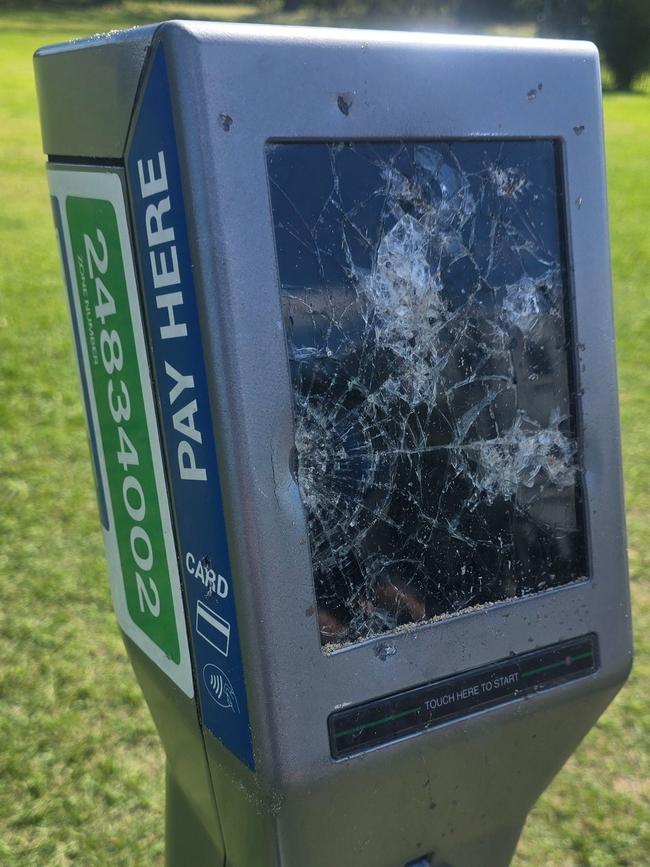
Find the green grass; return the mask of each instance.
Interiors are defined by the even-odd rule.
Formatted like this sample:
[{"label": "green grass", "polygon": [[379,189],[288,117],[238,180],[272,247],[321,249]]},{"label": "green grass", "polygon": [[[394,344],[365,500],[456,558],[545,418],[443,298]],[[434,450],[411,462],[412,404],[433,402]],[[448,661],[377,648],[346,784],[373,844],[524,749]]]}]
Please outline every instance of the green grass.
[{"label": "green grass", "polygon": [[556,866],[565,865],[635,865],[650,864],[650,703],[647,696],[650,685],[650,540],[650,459],[647,434],[650,417],[650,166],[648,162],[648,142],[650,138],[650,96],[610,94],[605,99],[611,239],[615,291],[619,384],[622,422],[630,569],[632,580],[636,653],[635,667],[628,684],[538,804],[530,818],[520,846],[520,864]]},{"label": "green grass", "polygon": [[[0,193],[0,593],[0,863],[8,865],[153,865],[162,863],[163,754],[126,658],[111,608],[63,289],[49,210],[32,79],[31,54],[37,46],[102,29],[165,17],[189,10],[184,4],[129,3],[120,8],[79,12],[0,13]],[[646,864],[650,861],[650,713],[646,695],[650,685],[650,463],[646,431],[650,414],[650,179],[650,98],[646,95],[608,95],[606,109],[611,219],[631,570],[633,583],[637,653],[635,670],[628,685],[532,812],[515,864],[565,867]],[[189,13],[248,18],[256,14],[255,6],[195,7]]]}]

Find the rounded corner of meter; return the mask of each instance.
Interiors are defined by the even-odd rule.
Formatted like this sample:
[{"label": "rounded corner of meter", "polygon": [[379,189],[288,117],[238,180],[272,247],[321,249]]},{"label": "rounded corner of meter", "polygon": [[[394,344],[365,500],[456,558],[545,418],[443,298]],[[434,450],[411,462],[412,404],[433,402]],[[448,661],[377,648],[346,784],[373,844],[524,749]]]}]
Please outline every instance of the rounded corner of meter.
[{"label": "rounded corner of meter", "polygon": [[[194,697],[194,683],[168,499],[160,451],[159,433],[151,391],[151,376],[146,349],[128,225],[123,181],[118,173],[109,169],[48,167],[47,173],[51,197],[56,202],[55,221],[60,243],[78,361],[84,395],[89,436],[96,452],[98,490],[103,492],[107,518],[102,527],[106,547],[114,611],[121,629],[175,684],[189,699]],[[126,511],[138,511],[144,504],[116,502],[115,475],[107,466],[107,450],[112,435],[111,418],[98,404],[98,393],[105,384],[98,379],[98,371],[103,375],[101,352],[97,353],[97,324],[86,281],[99,262],[91,250],[87,263],[84,258],[88,251],[87,238],[100,227],[92,224],[103,220],[111,224],[116,276],[112,285],[107,273],[101,288],[103,301],[111,292],[123,300],[122,324],[126,329],[123,339],[132,346],[131,375],[134,385],[129,402],[138,407],[145,433],[140,454],[142,461],[150,465],[150,485],[145,485],[157,505],[156,544],[164,563],[159,573],[165,577],[157,597],[159,606],[161,595],[167,602],[166,628],[155,628],[135,605],[136,596],[131,587],[128,593],[122,560],[124,544],[120,537],[116,509],[126,504]],[[109,228],[104,227],[101,259],[105,260],[109,254]],[[136,593],[148,599],[144,582],[140,581]],[[135,481],[129,487],[142,493],[143,486]],[[91,366],[90,351],[97,356]]]}]

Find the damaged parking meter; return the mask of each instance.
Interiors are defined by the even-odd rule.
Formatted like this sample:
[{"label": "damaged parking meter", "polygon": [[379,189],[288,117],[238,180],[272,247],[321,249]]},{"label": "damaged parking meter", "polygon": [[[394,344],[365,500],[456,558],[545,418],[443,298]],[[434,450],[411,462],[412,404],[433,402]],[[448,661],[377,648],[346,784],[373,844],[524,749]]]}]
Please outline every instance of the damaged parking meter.
[{"label": "damaged parking meter", "polygon": [[40,50],[35,63],[53,213],[62,251],[115,609],[130,657],[167,753],[167,863],[240,867],[488,867],[509,864],[528,810],[622,685],[631,662],[598,57],[585,43],[173,22]]}]

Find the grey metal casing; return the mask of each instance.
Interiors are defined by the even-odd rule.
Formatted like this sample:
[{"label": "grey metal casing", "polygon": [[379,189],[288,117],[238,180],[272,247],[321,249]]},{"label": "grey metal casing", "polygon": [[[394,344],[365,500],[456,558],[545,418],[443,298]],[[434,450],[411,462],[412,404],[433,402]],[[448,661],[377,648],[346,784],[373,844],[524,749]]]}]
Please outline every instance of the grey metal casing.
[{"label": "grey metal casing", "polygon": [[120,31],[41,49],[36,54],[35,73],[44,152],[50,156],[79,158],[122,159],[139,81],[156,26],[148,26],[126,31]]},{"label": "grey metal casing", "polygon": [[[254,776],[207,732],[204,738],[225,840],[227,863],[236,867],[294,865],[356,867],[398,867],[421,854],[435,852],[434,864],[462,867],[508,863],[531,805],[617,692],[631,665],[631,636],[624,532],[599,69],[596,49],[585,43],[172,22],[159,26],[152,40],[165,46],[175,118],[233,566],[257,768]],[[389,638],[397,653],[382,660],[375,652],[379,639],[327,655],[322,653],[314,613],[314,588],[303,506],[289,465],[293,438],[291,392],[282,321],[265,152],[267,141],[477,138],[555,138],[562,144],[567,222],[587,509],[589,580],[462,615]],[[592,676],[339,762],[331,759],[326,718],[334,710],[588,632],[599,635],[601,668]],[[48,118],[57,111],[56,69],[67,48],[36,58],[46,151],[58,155],[116,159],[120,144],[107,135],[105,154],[93,143],[80,153],[74,123],[59,129]],[[123,151],[127,141],[122,120],[115,119]],[[352,104],[345,115],[336,102],[342,93]],[[124,91],[130,114],[135,90]],[[92,68],[93,47],[87,46],[88,69]]]}]

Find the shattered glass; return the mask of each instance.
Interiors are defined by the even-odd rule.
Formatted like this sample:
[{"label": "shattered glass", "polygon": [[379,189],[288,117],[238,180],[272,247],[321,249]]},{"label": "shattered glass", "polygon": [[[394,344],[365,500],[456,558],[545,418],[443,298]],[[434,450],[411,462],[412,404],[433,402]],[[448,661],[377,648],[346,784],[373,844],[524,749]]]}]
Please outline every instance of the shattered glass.
[{"label": "shattered glass", "polygon": [[298,143],[269,143],[267,156],[285,335],[293,393],[295,436],[294,469],[307,521],[322,643],[327,650],[474,608],[567,584],[587,575],[583,515],[558,145],[548,140]]}]

